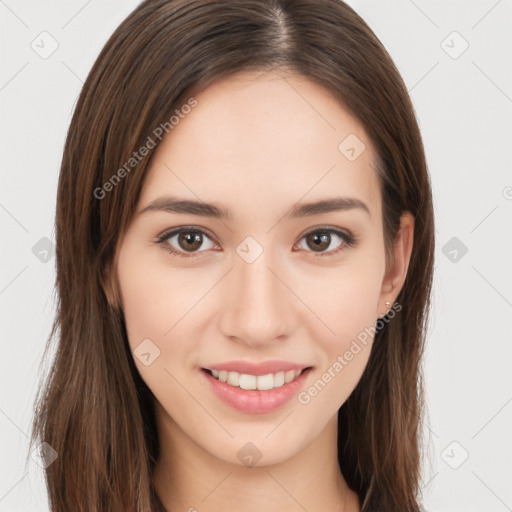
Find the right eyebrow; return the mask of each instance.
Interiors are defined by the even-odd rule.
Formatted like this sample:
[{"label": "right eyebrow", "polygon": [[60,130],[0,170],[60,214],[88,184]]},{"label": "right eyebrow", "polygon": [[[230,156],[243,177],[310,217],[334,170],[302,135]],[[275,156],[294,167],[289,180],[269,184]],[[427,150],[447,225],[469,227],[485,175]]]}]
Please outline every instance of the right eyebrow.
[{"label": "right eyebrow", "polygon": [[217,206],[213,204],[192,200],[167,197],[159,197],[151,202],[138,213],[142,215],[147,212],[154,211],[163,211],[178,214],[189,214],[216,218],[221,219],[232,219],[231,215],[229,211]]}]

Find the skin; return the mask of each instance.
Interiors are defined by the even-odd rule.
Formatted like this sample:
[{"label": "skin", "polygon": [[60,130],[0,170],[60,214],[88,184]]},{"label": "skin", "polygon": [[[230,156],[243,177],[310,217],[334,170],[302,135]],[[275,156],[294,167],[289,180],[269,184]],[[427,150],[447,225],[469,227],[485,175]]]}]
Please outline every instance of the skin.
[{"label": "skin", "polygon": [[[116,272],[131,350],[148,337],[161,353],[148,367],[134,357],[139,372],[156,397],[156,418],[162,454],[153,473],[156,490],[168,510],[211,512],[221,510],[268,511],[360,511],[357,495],[348,489],[337,462],[337,412],[359,381],[370,355],[373,338],[307,405],[294,398],[273,413],[255,414],[238,412],[217,398],[204,382],[199,368],[231,360],[263,361],[277,358],[314,367],[302,389],[307,389],[345,353],[359,333],[372,326],[387,309],[384,301],[394,302],[405,280],[412,248],[414,218],[404,211],[394,250],[395,264],[386,272],[380,196],[372,144],[362,126],[327,91],[303,77],[281,72],[250,72],[221,80],[194,96],[199,103],[163,140],[155,150],[134,219],[118,245]],[[152,201],[164,194],[212,203],[231,211],[231,220],[161,211],[139,212]],[[312,201],[335,196],[356,197],[368,205],[369,215],[360,208],[293,219],[284,216],[295,203]],[[156,237],[178,226],[199,227],[211,234],[189,258],[174,256],[164,250],[164,244],[188,254],[176,236],[160,245]],[[346,242],[333,234],[321,257],[303,235],[326,226],[351,232],[359,242],[336,254],[332,253]],[[355,161],[349,161],[337,147],[348,134],[355,134],[367,147]],[[235,250],[247,236],[252,236],[264,252],[250,265]],[[252,442],[263,456],[254,467],[246,467],[236,454],[248,442]]]}]

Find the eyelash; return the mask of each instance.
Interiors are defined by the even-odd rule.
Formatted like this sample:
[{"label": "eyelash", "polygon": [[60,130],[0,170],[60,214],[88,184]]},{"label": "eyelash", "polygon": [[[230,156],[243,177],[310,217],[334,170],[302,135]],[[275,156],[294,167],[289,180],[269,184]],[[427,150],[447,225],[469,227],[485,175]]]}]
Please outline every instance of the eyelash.
[{"label": "eyelash", "polygon": [[[325,227],[321,228],[316,228],[304,234],[299,241],[314,233],[319,233],[323,234],[327,233],[336,235],[343,240],[343,244],[337,249],[325,252],[314,254],[314,257],[334,256],[349,248],[357,246],[358,239],[351,234],[333,228]],[[162,245],[162,248],[173,256],[183,257],[187,258],[194,257],[199,253],[204,251],[197,251],[193,253],[187,254],[184,252],[174,250],[170,245],[165,243],[167,241],[174,236],[186,232],[199,233],[213,241],[211,237],[203,230],[195,227],[181,227],[167,232],[157,237],[157,243]],[[306,251],[310,253],[315,251]]]}]

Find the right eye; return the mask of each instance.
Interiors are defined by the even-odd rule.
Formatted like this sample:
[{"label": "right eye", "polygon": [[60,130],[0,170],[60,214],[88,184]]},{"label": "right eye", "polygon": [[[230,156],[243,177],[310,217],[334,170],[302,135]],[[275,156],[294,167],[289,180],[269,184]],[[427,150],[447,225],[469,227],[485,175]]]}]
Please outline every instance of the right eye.
[{"label": "right eye", "polygon": [[[163,248],[174,256],[187,257],[194,257],[195,253],[202,252],[197,250],[201,247],[206,239],[210,241],[212,245],[211,245],[205,249],[210,249],[215,246],[208,235],[203,230],[196,228],[181,227],[165,233],[159,237],[157,243],[162,244]],[[172,243],[175,238],[174,245]]]}]

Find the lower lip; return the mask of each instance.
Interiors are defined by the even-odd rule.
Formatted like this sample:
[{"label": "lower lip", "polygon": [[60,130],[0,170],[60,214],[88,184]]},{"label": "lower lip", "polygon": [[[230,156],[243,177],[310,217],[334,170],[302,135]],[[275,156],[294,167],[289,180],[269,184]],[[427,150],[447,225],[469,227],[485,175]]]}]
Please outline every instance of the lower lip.
[{"label": "lower lip", "polygon": [[233,408],[241,412],[251,414],[272,412],[285,404],[299,392],[311,368],[302,371],[300,375],[292,381],[280,387],[269,390],[245,390],[239,387],[234,387],[215,378],[207,371],[203,369],[200,373],[204,376],[214,392],[218,397]]}]

